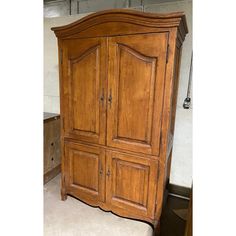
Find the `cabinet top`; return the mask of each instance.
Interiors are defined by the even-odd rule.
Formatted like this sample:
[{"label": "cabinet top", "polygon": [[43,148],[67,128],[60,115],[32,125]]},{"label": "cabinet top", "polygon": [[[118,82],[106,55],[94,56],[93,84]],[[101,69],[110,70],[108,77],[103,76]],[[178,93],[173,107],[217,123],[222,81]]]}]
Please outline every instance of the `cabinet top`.
[{"label": "cabinet top", "polygon": [[177,27],[183,40],[188,31],[185,14],[182,12],[176,12],[164,14],[149,13],[145,12],[140,12],[135,10],[119,9],[112,9],[98,12],[91,14],[79,20],[67,25],[58,27],[53,27],[52,29],[58,38],[62,39],[86,37],[110,36],[115,35],[125,34],[140,33],[146,33],[151,32],[155,29],[160,28],[167,29]]}]

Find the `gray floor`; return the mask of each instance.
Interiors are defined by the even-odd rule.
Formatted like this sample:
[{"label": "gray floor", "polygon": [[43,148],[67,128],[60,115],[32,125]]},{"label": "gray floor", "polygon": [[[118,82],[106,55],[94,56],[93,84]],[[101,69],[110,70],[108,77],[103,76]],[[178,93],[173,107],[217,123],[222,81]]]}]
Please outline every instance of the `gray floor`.
[{"label": "gray floor", "polygon": [[105,212],[98,208],[94,208],[83,203],[74,198],[68,196],[67,201],[60,201],[60,175],[59,175],[44,186],[44,236],[114,236],[152,236],[152,230],[151,226],[145,223],[133,220],[126,219],[115,215],[109,212]]}]

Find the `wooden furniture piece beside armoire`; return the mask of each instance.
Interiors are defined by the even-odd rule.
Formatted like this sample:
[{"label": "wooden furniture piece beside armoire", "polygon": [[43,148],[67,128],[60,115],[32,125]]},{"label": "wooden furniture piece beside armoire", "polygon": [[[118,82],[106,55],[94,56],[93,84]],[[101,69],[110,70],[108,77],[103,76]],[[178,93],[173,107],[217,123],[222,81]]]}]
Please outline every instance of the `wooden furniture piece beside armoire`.
[{"label": "wooden furniture piece beside armoire", "polygon": [[52,28],[58,39],[59,57],[61,120],[62,175],[61,195],[64,201],[69,194],[89,204],[125,217],[147,221],[157,228],[163,204],[166,186],[169,178],[174,130],[181,51],[181,46],[187,32],[187,28],[185,15],[181,12],[166,14],[153,14],[121,9],[98,12],[87,16],[71,24],[60,27]]},{"label": "wooden furniture piece beside armoire", "polygon": [[44,184],[45,184],[53,178],[60,173],[61,167],[61,163],[60,142],[60,115],[54,113],[50,113],[44,112]]}]

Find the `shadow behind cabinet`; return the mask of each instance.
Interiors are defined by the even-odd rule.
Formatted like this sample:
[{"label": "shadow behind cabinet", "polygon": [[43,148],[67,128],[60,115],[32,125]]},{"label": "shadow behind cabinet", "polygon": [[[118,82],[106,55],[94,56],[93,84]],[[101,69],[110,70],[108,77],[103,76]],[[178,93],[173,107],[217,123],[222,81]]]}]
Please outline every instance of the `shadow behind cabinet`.
[{"label": "shadow behind cabinet", "polygon": [[61,130],[62,156],[62,200],[66,199],[67,194],[74,196],[94,206],[98,206],[105,210],[109,210],[122,216],[144,220],[156,226],[159,220],[163,203],[165,188],[169,178],[177,96],[181,46],[187,32],[186,20],[183,13],[159,14],[142,13],[137,11],[123,10],[109,10],[92,14],[78,21],[66,26],[52,28],[58,38],[60,73]]}]

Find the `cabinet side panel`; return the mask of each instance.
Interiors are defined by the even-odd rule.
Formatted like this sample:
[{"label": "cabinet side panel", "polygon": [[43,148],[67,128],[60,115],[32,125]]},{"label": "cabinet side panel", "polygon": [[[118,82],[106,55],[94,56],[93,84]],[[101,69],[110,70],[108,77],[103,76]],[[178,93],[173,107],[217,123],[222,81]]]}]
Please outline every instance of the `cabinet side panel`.
[{"label": "cabinet side panel", "polygon": [[167,188],[167,186],[169,182],[171,168],[172,154],[173,142],[174,136],[175,120],[176,114],[177,100],[178,94],[179,80],[180,62],[181,58],[181,54],[182,48],[176,46],[175,55],[174,77],[173,94],[171,107],[170,118],[170,128],[168,138],[168,144],[167,153],[166,158],[167,156],[166,163],[166,168],[165,185]]},{"label": "cabinet side panel", "polygon": [[164,196],[166,189],[166,181],[168,174],[167,155],[170,154],[172,143],[171,126],[171,121],[172,113],[171,115],[172,107],[172,103],[174,95],[175,84],[176,74],[176,53],[177,33],[178,32],[177,28],[171,30],[169,36],[168,62],[166,66],[165,88],[164,91],[164,100],[161,131],[162,136],[161,141],[161,149],[159,174],[158,183],[156,203],[157,205],[155,215],[158,220],[161,215],[162,210],[164,201]]}]

